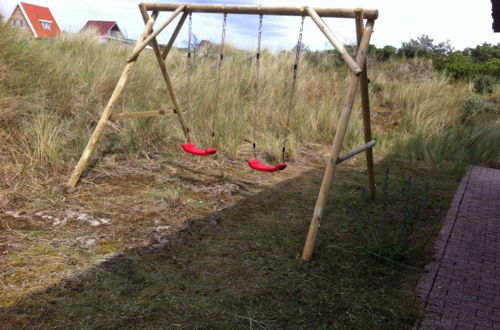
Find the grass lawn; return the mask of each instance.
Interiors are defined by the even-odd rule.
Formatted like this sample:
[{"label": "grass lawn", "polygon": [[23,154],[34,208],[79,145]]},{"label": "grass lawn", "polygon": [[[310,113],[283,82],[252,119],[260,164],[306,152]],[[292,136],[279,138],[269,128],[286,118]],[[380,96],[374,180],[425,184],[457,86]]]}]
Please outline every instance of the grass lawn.
[{"label": "grass lawn", "polygon": [[[381,160],[377,161],[377,198],[375,202],[363,202],[362,189],[366,184],[362,156],[341,166],[333,185],[314,257],[311,262],[300,261],[300,256],[323,172],[321,157],[310,155],[308,165],[296,162],[283,172],[273,175],[252,172],[240,163],[223,163],[212,160],[194,161],[188,157],[139,159],[133,163],[115,162],[106,159],[91,171],[76,190],[64,191],[65,177],[35,189],[14,204],[17,208],[0,215],[3,254],[1,259],[3,294],[0,298],[0,322],[4,328],[215,328],[219,329],[348,328],[411,328],[422,315],[420,303],[413,290],[432,249],[431,238],[436,235],[439,223],[457,185],[457,177],[397,161]],[[408,188],[407,178],[410,173],[416,193],[412,198],[422,195],[423,183],[430,183],[423,211],[416,209],[411,211],[423,215],[410,234],[410,250],[398,255],[381,256],[373,246],[377,244],[377,229],[383,216],[396,219],[406,207],[402,190]],[[391,168],[388,189],[383,189],[385,168]],[[390,245],[389,250],[397,249],[400,245]]]}]

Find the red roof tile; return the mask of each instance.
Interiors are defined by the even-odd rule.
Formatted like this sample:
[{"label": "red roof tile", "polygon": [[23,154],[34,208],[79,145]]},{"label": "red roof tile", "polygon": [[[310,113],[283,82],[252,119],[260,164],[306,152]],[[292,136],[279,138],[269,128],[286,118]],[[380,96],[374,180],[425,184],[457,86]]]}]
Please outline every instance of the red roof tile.
[{"label": "red roof tile", "polygon": [[84,26],[81,30],[82,31],[88,30],[89,29],[93,29],[97,31],[99,35],[106,35],[117,23],[114,21],[99,21],[89,20]]},{"label": "red roof tile", "polygon": [[[50,38],[57,37],[61,32],[59,27],[57,23],[51,13],[49,8],[26,3],[20,2],[21,9],[25,15],[27,20],[29,20],[31,27],[34,31],[36,33],[35,37],[46,38]],[[44,29],[42,24],[45,20],[48,24],[50,21],[50,29]]]}]

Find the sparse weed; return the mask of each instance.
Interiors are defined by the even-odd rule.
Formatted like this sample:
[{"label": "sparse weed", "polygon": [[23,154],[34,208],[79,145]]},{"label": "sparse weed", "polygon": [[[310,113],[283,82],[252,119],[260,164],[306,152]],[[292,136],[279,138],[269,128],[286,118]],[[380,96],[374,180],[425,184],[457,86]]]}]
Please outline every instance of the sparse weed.
[{"label": "sparse weed", "polygon": [[407,265],[421,259],[429,242],[433,239],[431,233],[435,232],[435,226],[440,224],[442,213],[440,209],[432,204],[429,199],[429,185],[427,184],[422,187],[414,182],[411,176],[404,181],[390,189],[390,170],[386,169],[382,185],[382,197],[379,203],[369,203],[365,189],[363,190],[361,207],[350,206],[352,217],[358,231],[363,237],[363,250],[368,255],[383,263],[390,262]]},{"label": "sparse weed", "polygon": [[66,130],[65,123],[57,116],[47,111],[43,110],[33,114],[32,121],[25,121],[22,129],[23,135],[18,138],[24,151],[34,168],[53,171],[57,171],[63,163],[65,143],[64,138],[64,134]]},{"label": "sparse weed", "polygon": [[175,184],[173,185],[167,185],[162,189],[149,188],[148,193],[151,196],[158,198],[164,202],[167,209],[169,209],[181,206],[185,202],[183,199],[183,195],[184,189],[180,186]]}]

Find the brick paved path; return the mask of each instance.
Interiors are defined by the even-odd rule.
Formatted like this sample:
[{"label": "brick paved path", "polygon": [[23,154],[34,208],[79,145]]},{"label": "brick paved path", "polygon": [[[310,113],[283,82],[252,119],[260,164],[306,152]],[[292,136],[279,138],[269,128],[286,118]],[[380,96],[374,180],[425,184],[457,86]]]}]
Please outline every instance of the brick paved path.
[{"label": "brick paved path", "polygon": [[462,180],[451,205],[436,243],[436,260],[427,267],[428,272],[424,275],[417,287],[417,293],[425,302],[425,316],[420,329],[500,329],[500,170],[478,167],[474,167]]}]

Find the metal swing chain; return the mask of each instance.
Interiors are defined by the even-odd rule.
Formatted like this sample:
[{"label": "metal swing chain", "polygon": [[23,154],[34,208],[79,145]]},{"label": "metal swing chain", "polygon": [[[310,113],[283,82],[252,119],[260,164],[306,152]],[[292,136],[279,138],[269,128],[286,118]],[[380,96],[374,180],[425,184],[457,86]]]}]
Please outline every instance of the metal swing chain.
[{"label": "metal swing chain", "polygon": [[305,16],[302,16],[298,39],[296,47],[295,60],[293,68],[293,73],[291,93],[290,92],[288,111],[285,127],[285,134],[283,143],[282,154],[282,163],[285,163],[285,158],[286,146],[289,133],[289,126],[291,114],[293,109],[295,105],[295,94],[297,78],[297,74],[299,65],[300,55],[302,48],[302,40],[304,24]]},{"label": "metal swing chain", "polygon": [[191,114],[192,107],[191,106],[191,86],[192,64],[191,52],[192,50],[192,13],[189,13],[188,28],[188,43],[187,64],[188,73],[187,78],[187,95],[188,115],[193,118],[193,114]]},{"label": "metal swing chain", "polygon": [[218,114],[220,107],[219,100],[221,75],[221,71],[223,62],[224,54],[224,48],[226,32],[227,14],[228,13],[224,13],[223,20],[221,40],[220,49],[220,56],[218,68],[218,76],[216,86],[216,107],[213,120],[212,131],[212,140],[214,147],[215,145],[215,131]]},{"label": "metal swing chain", "polygon": [[258,38],[258,44],[256,54],[256,66],[255,89],[255,101],[252,121],[253,151],[254,158],[256,158],[256,119],[257,113],[260,109],[259,108],[259,83],[260,63],[261,41],[262,34],[263,16],[262,14],[259,15]]}]

